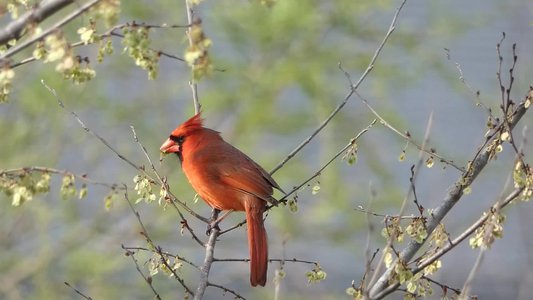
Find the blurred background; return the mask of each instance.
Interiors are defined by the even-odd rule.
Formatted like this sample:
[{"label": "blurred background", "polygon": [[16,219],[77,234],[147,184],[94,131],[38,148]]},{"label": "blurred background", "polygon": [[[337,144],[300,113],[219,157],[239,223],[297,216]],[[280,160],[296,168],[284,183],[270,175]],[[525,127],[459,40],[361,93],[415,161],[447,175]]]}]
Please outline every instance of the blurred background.
[{"label": "blurred background", "polygon": [[[350,87],[338,63],[357,81],[386,33],[399,1],[279,1],[269,8],[256,1],[206,1],[196,9],[207,36],[214,42],[209,52],[218,71],[199,83],[199,94],[207,126],[222,132],[223,137],[270,171],[298,144],[310,135],[344,98]],[[475,104],[478,100],[496,112],[501,101],[496,73],[498,65],[496,46],[505,31],[506,38],[502,45],[504,80],[512,61],[511,44],[516,43],[518,59],[512,98],[519,102],[533,83],[533,3],[528,1],[412,1],[405,5],[396,28],[371,73],[357,91],[391,124],[421,143],[430,113],[434,113],[429,143],[441,155],[464,167],[484,139],[488,112]],[[51,64],[32,63],[17,68],[9,103],[0,104],[1,169],[35,166],[51,167],[86,175],[95,181],[128,185],[130,198],[136,200],[132,179],[138,173],[84,130],[40,83],[42,79],[58,93],[68,110],[75,111],[90,129],[102,136],[123,155],[139,165],[148,163],[131,135],[131,124],[154,161],[159,157],[159,147],[173,128],[194,114],[189,85],[190,71],[186,63],[161,57],[158,77],[153,81],[122,52],[121,39],[113,38],[115,53],[96,64],[96,46],[76,47],[75,52],[89,57],[98,76],[85,84],[75,85],[62,79]],[[154,296],[129,259],[120,246],[146,246],[137,220],[120,193],[106,210],[105,200],[110,188],[88,184],[87,198],[63,200],[60,195],[61,176],[52,176],[50,192],[14,208],[8,195],[0,194],[0,299],[74,299],[78,296],[63,283],[67,282],[95,299],[150,299]],[[328,276],[324,282],[309,284],[305,275],[313,266],[287,262],[280,292],[283,299],[340,299],[354,280],[357,286],[365,270],[366,216],[354,208],[368,205],[370,187],[376,191],[371,210],[381,214],[396,214],[409,188],[410,167],[418,161],[418,150],[410,145],[403,163],[398,160],[406,141],[383,126],[377,124],[358,141],[357,163],[350,165],[339,158],[298,194],[298,212],[292,213],[286,206],[271,210],[266,221],[271,258],[295,258],[319,262]],[[487,252],[471,291],[482,299],[528,299],[533,292],[533,243],[527,230],[533,226],[531,203],[518,202],[505,209],[504,236]],[[358,97],[352,96],[347,105],[310,144],[273,176],[286,191],[306,180],[375,118]],[[448,232],[455,237],[481,215],[501,194],[513,166],[514,154],[508,144],[496,160],[491,162],[472,187],[472,193],[464,197],[444,220]],[[177,211],[142,202],[135,206],[153,240],[165,250],[186,257],[200,265],[205,252],[187,234],[181,235]],[[155,1],[123,1],[119,23],[134,21],[152,24],[187,24],[184,2]],[[210,281],[235,290],[248,299],[272,299],[274,291],[272,281],[277,262],[269,265],[269,282],[266,288],[249,288],[247,263],[214,263]],[[428,209],[437,206],[459,174],[457,170],[438,162],[431,168],[423,167],[416,183],[419,202]],[[461,288],[478,254],[465,242],[447,255],[434,279],[455,288]],[[156,168],[168,178],[173,192],[198,212],[208,217],[210,210],[202,201],[193,202],[194,195],[175,157],[168,157]],[[150,33],[152,47],[181,57],[187,45],[184,29],[153,29]],[[223,236],[215,249],[217,258],[248,258],[244,227]],[[164,299],[183,298],[183,290],[174,279],[160,273],[153,277],[154,286]],[[383,218],[373,217],[374,229],[371,233],[371,250],[384,247],[385,239],[380,235]],[[527,114],[516,129],[515,137],[527,126],[526,138],[531,141],[533,118]],[[186,266],[180,272],[193,288],[199,273]],[[232,299],[232,295],[210,288],[204,299]],[[187,215],[188,224],[202,237],[206,225]],[[76,29],[87,24],[86,17],[67,25],[67,33],[74,38]],[[242,213],[235,213],[221,224],[224,229],[244,219]],[[137,255],[146,273],[148,254]],[[456,62],[460,65],[468,87],[461,82]],[[32,55],[30,50],[15,57],[20,60]],[[440,288],[434,287],[434,298],[441,296]],[[43,27],[57,21],[60,16],[46,21]],[[417,213],[411,202],[406,213]],[[320,185],[319,193],[312,194],[312,187]],[[533,158],[527,146],[526,162]],[[6,15],[0,25],[10,22]]]}]

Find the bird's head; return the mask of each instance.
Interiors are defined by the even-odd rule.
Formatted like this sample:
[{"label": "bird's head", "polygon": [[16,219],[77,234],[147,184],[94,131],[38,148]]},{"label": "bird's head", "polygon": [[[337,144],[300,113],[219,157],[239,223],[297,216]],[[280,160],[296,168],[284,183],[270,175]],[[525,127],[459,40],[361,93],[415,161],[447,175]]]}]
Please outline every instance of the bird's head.
[{"label": "bird's head", "polygon": [[170,135],[168,139],[161,145],[160,150],[163,154],[175,153],[181,158],[184,143],[190,135],[194,133],[194,132],[203,128],[202,123],[201,113],[199,113],[194,116],[182,124],[177,127]]}]

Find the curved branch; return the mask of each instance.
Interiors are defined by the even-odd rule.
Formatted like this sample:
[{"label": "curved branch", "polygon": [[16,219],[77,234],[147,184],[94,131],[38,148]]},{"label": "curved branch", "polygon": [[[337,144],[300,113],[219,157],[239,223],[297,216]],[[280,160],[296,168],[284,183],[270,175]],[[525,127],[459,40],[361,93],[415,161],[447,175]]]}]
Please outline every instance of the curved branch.
[{"label": "curved branch", "polygon": [[368,65],[366,69],[355,84],[352,84],[348,73],[346,73],[341,67],[341,69],[346,75],[350,82],[350,90],[345,97],[342,102],[338,105],[315,131],[305,140],[300,144],[282,161],[275,167],[270,172],[271,176],[273,174],[281,168],[316,136],[346,104],[362,82],[373,69],[376,61],[384,46],[391,35],[395,29],[395,28],[399,14],[407,0],[403,0],[396,12],[392,20],[388,30],[383,39],[381,43],[376,50]]}]

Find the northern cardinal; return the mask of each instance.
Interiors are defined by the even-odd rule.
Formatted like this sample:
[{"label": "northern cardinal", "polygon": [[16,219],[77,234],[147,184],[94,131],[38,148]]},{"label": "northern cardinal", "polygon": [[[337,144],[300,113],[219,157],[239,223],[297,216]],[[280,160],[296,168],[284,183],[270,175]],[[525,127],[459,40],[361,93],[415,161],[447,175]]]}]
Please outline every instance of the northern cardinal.
[{"label": "northern cardinal", "polygon": [[245,211],[248,230],[248,239],[250,259],[250,282],[252,286],[260,285],[264,286],[266,282],[268,257],[267,235],[264,227],[263,216],[267,203],[277,205],[277,200],[272,197],[274,187],[283,192],[269,173],[242,152],[223,140],[218,131],[203,127],[200,112],[175,129],[159,149],[164,153],[176,153],[181,163],[183,171],[194,189],[203,200],[214,209],[223,210]]}]

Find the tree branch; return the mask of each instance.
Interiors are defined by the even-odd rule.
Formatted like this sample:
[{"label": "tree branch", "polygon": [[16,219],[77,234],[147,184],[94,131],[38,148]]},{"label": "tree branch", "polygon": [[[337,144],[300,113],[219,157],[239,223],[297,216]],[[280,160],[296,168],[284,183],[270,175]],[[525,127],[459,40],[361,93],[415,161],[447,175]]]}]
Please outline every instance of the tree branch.
[{"label": "tree branch", "polygon": [[[407,0],[403,0],[396,12],[392,20],[388,30],[383,39],[381,43],[376,50],[366,69],[355,84],[351,84],[350,90],[347,94],[342,102],[338,105],[315,131],[292,151],[290,152],[288,156],[275,167],[270,171],[271,176],[281,168],[313,139],[331,120],[346,104],[362,82],[373,69],[375,63],[377,59],[388,39],[391,35],[395,29],[396,23],[400,12]],[[341,69],[348,78],[350,82],[352,82],[348,73]]]},{"label": "tree branch", "polygon": [[75,292],[82,297],[87,300],[94,300],[91,297],[86,295],[80,291],[76,288],[71,285],[67,282],[65,280],[64,284],[70,288]]},{"label": "tree branch", "polygon": [[404,139],[409,143],[413,145],[421,151],[431,156],[438,158],[441,162],[449,165],[461,172],[465,172],[464,168],[458,166],[451,160],[449,160],[441,156],[432,148],[428,150],[424,145],[420,145],[413,140],[408,132],[407,133],[403,133],[388,123],[384,118],[380,116],[368,102],[368,101],[361,96],[362,95],[357,94],[358,97],[362,99],[362,101],[367,107],[380,121],[380,123]]},{"label": "tree branch", "polygon": [[78,179],[79,179],[90,184],[104,186],[111,189],[122,190],[126,188],[115,184],[105,182],[97,181],[90,178],[85,174],[76,174],[70,171],[66,170],[61,170],[53,168],[38,166],[29,166],[31,167],[26,167],[10,169],[0,169],[0,176],[5,174],[8,175],[20,175],[26,173],[36,172],[43,173],[49,173],[61,175],[71,175]]},{"label": "tree branch", "polygon": [[[411,271],[414,275],[420,272],[425,268],[440,258],[454,248],[469,236],[487,220],[490,215],[488,214],[481,217],[456,238],[450,241],[438,251],[426,259],[425,259],[415,268]],[[524,188],[519,188],[512,191],[503,201],[501,206],[502,208],[506,206],[519,196],[523,189]],[[376,295],[375,299],[381,299],[395,290],[399,287],[399,282],[389,286],[380,293],[381,294]]]},{"label": "tree branch", "polygon": [[[189,81],[189,83],[192,92],[194,109],[195,109],[195,114],[198,114],[201,110],[201,105],[199,101],[198,94],[197,84],[194,82],[194,78]],[[188,23],[189,24],[193,24],[194,18],[194,12],[192,8],[191,3],[189,3],[189,0],[185,0]],[[191,47],[193,44],[193,42],[191,34],[191,29],[190,26],[186,33],[188,38],[189,44]],[[194,66],[193,66],[191,70],[192,77],[194,77]]]},{"label": "tree branch", "polygon": [[[482,171],[489,161],[492,151],[487,144],[499,138],[499,135],[493,134],[488,140],[483,143],[481,147],[482,151],[477,152],[475,158],[470,165],[466,173],[462,174],[454,184],[449,189],[449,191],[441,203],[433,212],[432,217],[428,219],[427,228],[427,236],[429,237],[433,231],[447,214],[460,199],[463,195],[464,189],[472,184],[481,171]],[[389,285],[389,278],[394,268],[388,268],[381,276],[374,286],[372,286],[370,292],[370,298],[375,299],[381,299],[394,290]],[[527,110],[526,103],[533,101],[533,88],[530,88],[525,100],[517,106],[510,117],[509,126],[509,130],[512,130],[523,116]],[[427,239],[420,244],[415,241],[411,241],[401,252],[398,259],[405,262],[409,262]],[[502,130],[500,126],[497,131]]]},{"label": "tree branch", "polygon": [[[155,251],[160,257],[162,262],[169,271],[173,274],[175,278],[185,289],[187,293],[192,294],[191,289],[186,285],[184,280],[180,277],[178,275],[175,271],[172,266],[170,266],[164,257],[164,253],[161,247],[155,244],[153,240],[151,239],[145,226],[141,219],[139,212],[136,211],[128,197],[128,193],[124,193],[124,197],[128,204],[132,212],[136,217],[139,224],[142,230],[141,234],[145,239],[148,244],[155,249]],[[152,282],[151,278],[146,278],[144,274],[138,269],[138,271],[147,282],[151,286],[153,291],[157,294],[152,286]],[[127,254],[131,254],[133,260],[138,268],[138,265],[133,255],[134,253],[129,250],[122,244],[122,248],[127,251]]]},{"label": "tree branch", "polygon": [[[417,164],[411,168],[412,175],[410,181],[410,186],[402,202],[399,213],[398,215],[401,219],[407,206],[408,201],[414,193],[413,187],[414,187],[413,183],[418,176],[419,170],[423,164],[424,160],[424,152],[420,149]],[[384,265],[385,259],[385,251],[383,251],[376,265],[373,270],[371,278],[367,286],[368,287],[374,286],[378,279]],[[433,113],[431,113],[428,119],[424,136],[422,147],[420,148],[424,149],[429,140],[433,119]],[[382,249],[392,249],[396,252],[393,245],[394,239],[390,238],[387,242],[387,245]],[[368,288],[365,292],[365,296],[368,297]],[[385,217],[385,222],[389,222],[389,219]]]},{"label": "tree branch", "polygon": [[122,247],[126,252],[126,256],[130,256],[136,267],[137,272],[141,275],[144,280],[148,285],[151,289],[156,299],[161,300],[161,298],[157,291],[155,289],[152,283],[152,279],[150,276],[146,276],[142,271],[137,260],[134,255],[135,255],[135,253],[128,250],[122,245]]},{"label": "tree branch", "polygon": [[211,229],[211,233],[208,241],[206,244],[206,252],[204,260],[203,266],[201,267],[200,278],[197,288],[196,293],[194,296],[194,300],[201,300],[209,283],[208,278],[209,280],[209,274],[212,264],[214,260],[214,255],[215,245],[220,232],[220,231],[216,226]]},{"label": "tree branch", "polygon": [[31,24],[39,23],[45,19],[59,11],[68,5],[74,2],[73,0],[50,0],[48,1],[42,1],[18,18],[6,25],[4,29],[0,30],[0,45],[4,45],[13,39],[17,40],[21,38],[24,30]]},{"label": "tree branch", "polygon": [[66,17],[38,35],[23,42],[11,48],[7,51],[0,55],[0,62],[10,57],[28,47],[34,43],[44,38],[55,31],[68,23],[100,2],[102,0],[91,0],[85,4],[75,11],[70,14]]},{"label": "tree branch", "polygon": [[[101,40],[105,38],[112,37],[124,38],[123,34],[117,32],[117,30],[127,27],[136,25],[137,26],[144,27],[148,29],[155,28],[159,29],[174,28],[185,28],[190,26],[188,25],[173,25],[163,24],[159,25],[153,24],[148,24],[144,23],[138,24],[133,21],[113,26],[103,33],[98,35],[99,39]],[[13,69],[20,66],[37,60],[35,57],[31,56],[9,65],[9,68]],[[183,62],[185,61],[176,55],[152,48],[148,48],[151,50],[158,53],[160,56],[165,57]],[[69,47],[74,48],[89,45],[97,43],[95,42],[87,44],[83,41],[80,41],[69,44]],[[214,70],[222,72],[225,70],[219,69]]]},{"label": "tree branch", "polygon": [[228,288],[221,285],[216,284],[208,282],[208,286],[211,286],[220,289],[225,293],[229,293],[233,295],[234,295],[234,299],[237,299],[246,300],[246,299],[235,291],[231,289],[228,289]]}]

